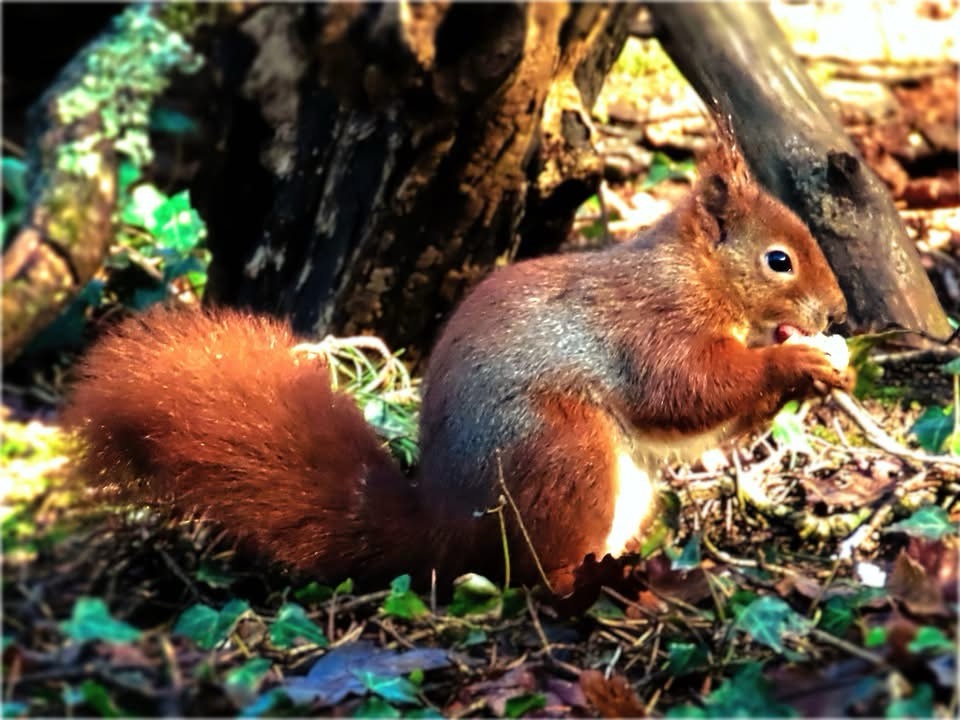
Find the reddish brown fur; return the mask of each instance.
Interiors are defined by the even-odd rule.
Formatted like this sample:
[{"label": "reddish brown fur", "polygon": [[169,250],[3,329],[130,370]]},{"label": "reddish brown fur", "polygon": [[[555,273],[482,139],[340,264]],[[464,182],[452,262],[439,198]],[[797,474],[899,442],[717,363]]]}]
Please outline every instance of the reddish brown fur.
[{"label": "reddish brown fur", "polygon": [[[836,280],[812,237],[796,216],[753,183],[739,154],[727,143],[704,160],[702,178],[685,203],[635,242],[603,253],[549,257],[505,267],[480,284],[453,315],[431,357],[421,418],[422,467],[414,486],[401,476],[351,400],[331,391],[325,369],[294,363],[286,350],[295,340],[279,323],[228,312],[210,314],[157,310],[124,325],[90,352],[68,416],[87,441],[89,466],[113,482],[121,469],[125,489],[134,497],[187,509],[196,507],[281,560],[332,580],[349,575],[371,583],[401,572],[427,573],[438,567],[442,584],[464,569],[498,575],[503,565],[499,525],[500,469],[547,575],[564,591],[585,554],[602,552],[614,512],[616,454],[627,447],[637,468],[655,475],[664,452],[689,456],[691,443],[729,438],[770,418],[786,400],[849,385],[852,378],[833,369],[822,352],[804,345],[777,345],[777,326],[788,323],[810,334],[822,330],[846,308]],[[540,577],[513,513],[504,508],[514,578],[531,584]],[[764,254],[773,246],[788,249],[796,268],[788,277],[769,273]]]},{"label": "reddish brown fur", "polygon": [[331,578],[342,578],[362,570],[365,577],[386,577],[407,558],[390,549],[409,531],[408,520],[415,510],[408,484],[368,426],[351,398],[332,391],[327,370],[314,362],[297,365],[288,350],[295,343],[292,334],[279,322],[228,311],[209,313],[156,309],[121,325],[92,349],[80,367],[81,377],[64,420],[80,431],[88,447],[87,468],[108,474],[104,481],[121,483],[121,492],[139,499],[187,510],[197,509],[285,563]]},{"label": "reddish brown fur", "polygon": [[[512,451],[508,466],[513,468],[514,499],[528,532],[540,554],[542,566],[555,592],[568,593],[573,588],[573,571],[588,553],[597,553],[597,539],[606,537],[613,514],[616,443],[620,431],[607,415],[595,408],[563,397],[545,397],[537,404],[545,426],[536,436],[526,438]],[[533,556],[511,510],[506,509],[515,571],[521,578],[538,578],[538,573]]]}]

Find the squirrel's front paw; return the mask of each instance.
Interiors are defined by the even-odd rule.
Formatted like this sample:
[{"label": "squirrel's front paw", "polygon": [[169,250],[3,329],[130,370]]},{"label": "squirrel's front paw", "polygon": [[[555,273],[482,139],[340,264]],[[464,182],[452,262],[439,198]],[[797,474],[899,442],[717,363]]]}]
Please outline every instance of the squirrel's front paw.
[{"label": "squirrel's front paw", "polygon": [[827,394],[834,388],[845,390],[851,389],[855,378],[855,373],[848,367],[838,368],[836,363],[815,345],[796,343],[777,347],[777,359],[778,369],[787,386],[804,392],[806,388],[818,394]]},{"label": "squirrel's front paw", "polygon": [[826,335],[821,333],[810,336],[794,334],[785,341],[784,345],[803,346],[815,349],[824,355],[834,373],[825,372],[819,359],[812,363],[815,367],[813,375],[814,379],[814,389],[821,394],[825,394],[835,387],[847,391],[852,390],[856,379],[856,373],[849,365],[849,352],[845,339],[839,335]]}]

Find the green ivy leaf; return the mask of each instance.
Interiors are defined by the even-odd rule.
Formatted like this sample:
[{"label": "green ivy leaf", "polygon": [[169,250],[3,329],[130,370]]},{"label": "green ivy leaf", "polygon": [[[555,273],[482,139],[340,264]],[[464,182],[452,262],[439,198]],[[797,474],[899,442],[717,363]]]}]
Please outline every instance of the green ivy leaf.
[{"label": "green ivy leaf", "polygon": [[705,709],[689,703],[682,705],[673,707],[668,710],[665,717],[670,718],[707,718],[709,713]]},{"label": "green ivy leaf", "polygon": [[198,580],[216,588],[226,588],[233,584],[234,577],[225,571],[220,567],[206,562],[202,562],[199,567],[196,576]]},{"label": "green ivy leaf", "polygon": [[933,654],[952,653],[956,649],[956,645],[954,641],[946,636],[940,629],[932,626],[923,626],[918,629],[916,636],[908,645],[908,650],[913,653],[921,653],[928,650],[933,652]]},{"label": "green ivy leaf", "polygon": [[188,252],[196,247],[206,234],[206,227],[196,210],[191,207],[189,199],[189,192],[185,190],[173,196],[159,206],[155,208],[152,214],[153,224],[157,237],[163,245],[180,253]]},{"label": "green ivy leaf", "polygon": [[518,718],[530,712],[544,708],[546,705],[546,699],[544,695],[539,693],[531,693],[516,696],[508,699],[505,705],[505,716],[511,718]]},{"label": "green ivy leaf", "polygon": [[183,113],[169,108],[154,107],[150,109],[149,125],[151,131],[177,135],[197,134],[198,129],[197,123],[191,118]]},{"label": "green ivy leaf", "polygon": [[395,703],[415,705],[420,704],[417,694],[417,688],[404,676],[383,676],[367,671],[354,673],[367,689],[390,703]]},{"label": "green ivy leaf", "polygon": [[675,492],[662,490],[658,494],[658,512],[644,532],[643,537],[639,551],[639,555],[644,558],[651,556],[654,552],[662,548],[666,554],[679,526],[681,504],[679,496]]},{"label": "green ivy leaf", "polygon": [[684,547],[678,557],[672,560],[671,565],[671,569],[679,571],[685,571],[694,569],[699,567],[701,562],[701,539],[699,533],[694,533]]},{"label": "green ivy leaf", "polygon": [[86,679],[80,687],[80,695],[83,701],[95,710],[102,717],[113,718],[127,716],[130,714],[120,710],[105,688],[99,683],[90,679]]},{"label": "green ivy leaf", "polygon": [[482,615],[496,612],[501,607],[501,591],[495,584],[488,579],[480,575],[471,573],[458,577],[454,582],[454,591],[452,600],[447,610],[452,616],[460,617],[471,615]]},{"label": "green ivy leaf", "polygon": [[324,648],[329,644],[323,632],[307,615],[305,611],[301,606],[294,603],[286,603],[280,608],[276,620],[271,623],[269,631],[271,643],[282,650],[292,647],[296,639],[300,638]]},{"label": "green ivy leaf", "polygon": [[122,196],[126,196],[131,186],[141,178],[141,169],[127,159],[120,162],[118,173],[118,188],[119,192]]},{"label": "green ivy leaf", "polygon": [[886,628],[879,626],[875,626],[868,630],[864,638],[864,646],[867,648],[872,648],[879,647],[886,644],[888,634]]},{"label": "green ivy leaf", "polygon": [[690,643],[678,642],[671,642],[667,644],[668,656],[667,672],[674,677],[681,676],[706,665],[708,660],[707,651],[703,646]]},{"label": "green ivy leaf", "polygon": [[855,613],[847,597],[835,596],[827,599],[823,606],[822,612],[818,624],[821,629],[837,637],[843,637],[852,625],[855,619]]},{"label": "green ivy leaf", "polygon": [[728,602],[728,608],[731,614],[735,617],[739,617],[744,610],[759,597],[753,592],[744,588],[737,588],[731,596]]},{"label": "green ivy leaf", "polygon": [[226,690],[235,701],[239,701],[238,704],[246,704],[257,692],[272,666],[272,661],[267,658],[255,657],[250,659],[240,666],[229,671],[226,676],[225,681]]},{"label": "green ivy leaf", "polygon": [[338,584],[334,590],[334,593],[338,595],[345,595],[352,594],[354,590],[354,583],[351,578],[347,578],[347,579]]},{"label": "green ivy leaf", "polygon": [[392,582],[390,595],[386,598],[381,609],[385,614],[406,619],[412,619],[429,614],[429,610],[420,598],[410,590],[410,575],[401,575]]},{"label": "green ivy leaf", "polygon": [[927,684],[919,684],[914,687],[914,691],[911,697],[892,702],[886,710],[885,717],[890,718],[931,718],[935,716],[934,709],[932,688]]},{"label": "green ivy leaf", "polygon": [[26,178],[27,168],[25,163],[21,159],[5,156],[0,159],[0,166],[2,166],[2,184],[3,190],[11,196],[14,204],[22,205],[28,200],[28,193],[26,185]]},{"label": "green ivy leaf", "polygon": [[243,708],[239,713],[239,717],[277,717],[289,715],[289,711],[293,708],[293,703],[282,688],[274,688],[262,694],[255,700]]},{"label": "green ivy leaf", "polygon": [[916,436],[919,444],[929,452],[939,452],[947,439],[954,431],[953,405],[944,408],[938,407],[928,407],[911,428],[909,432]]},{"label": "green ivy leaf", "polygon": [[809,620],[795,611],[781,598],[770,596],[764,596],[758,598],[743,609],[736,619],[735,627],[746,632],[756,641],[784,655],[792,655],[781,641],[785,633],[804,635],[809,632],[811,625]]},{"label": "green ivy leaf", "polygon": [[465,647],[469,647],[479,645],[485,643],[489,637],[486,631],[481,628],[470,627],[466,637],[461,644]]},{"label": "green ivy leaf", "polygon": [[178,620],[173,630],[174,634],[182,635],[194,640],[198,646],[204,649],[210,649],[217,643],[214,639],[214,631],[220,614],[213,608],[204,604],[197,604],[185,610]]},{"label": "green ivy leaf", "polygon": [[307,604],[318,604],[330,599],[334,594],[334,589],[328,586],[319,584],[315,581],[312,581],[305,586],[293,592],[295,599]]},{"label": "green ivy leaf", "polygon": [[400,711],[378,696],[373,696],[365,699],[363,703],[353,712],[352,717],[359,718],[399,718],[403,716]]},{"label": "green ivy leaf", "polygon": [[522,587],[518,588],[508,588],[503,591],[502,596],[502,602],[501,617],[505,619],[515,617],[527,611],[526,591]]},{"label": "green ivy leaf", "polygon": [[99,598],[81,597],[76,600],[73,609],[71,619],[60,624],[62,631],[69,637],[77,641],[98,640],[117,643],[125,643],[135,641],[141,636],[141,632],[125,622],[114,619],[110,614],[104,601]]},{"label": "green ivy leaf", "polygon": [[729,679],[723,681],[720,686],[705,699],[703,709],[691,704],[676,707],[667,712],[666,718],[687,718],[691,717],[708,718],[751,717],[795,717],[798,713],[790,707],[779,703],[773,698],[772,683],[763,676],[761,663],[757,662],[748,662]]},{"label": "green ivy leaf", "polygon": [[813,451],[808,441],[806,432],[798,412],[800,404],[795,401],[791,401],[785,405],[775,417],[772,423],[771,434],[778,445],[784,447],[791,452],[812,455]]},{"label": "green ivy leaf", "polygon": [[14,717],[27,717],[29,713],[29,706],[24,703],[12,701],[10,702],[4,700],[0,706],[0,716],[7,718]]},{"label": "green ivy leaf", "polygon": [[957,524],[950,522],[948,512],[935,504],[919,508],[909,518],[892,524],[887,528],[885,532],[902,532],[910,536],[932,540],[936,540],[948,535],[958,533]]},{"label": "green ivy leaf", "polygon": [[249,609],[249,605],[244,601],[234,599],[227,603],[220,612],[208,606],[203,604],[194,605],[183,613],[178,620],[172,633],[192,638],[200,648],[206,650],[212,649],[227,638],[241,616]]},{"label": "green ivy leaf", "polygon": [[597,619],[604,619],[621,620],[626,618],[624,610],[613,602],[607,595],[602,594],[594,603],[587,612],[588,615]]},{"label": "green ivy leaf", "polygon": [[121,220],[128,224],[138,226],[150,231],[154,229],[157,223],[154,217],[155,212],[169,199],[152,184],[142,184],[134,187],[130,194],[129,200],[123,207],[121,214]]},{"label": "green ivy leaf", "polygon": [[960,356],[952,360],[944,365],[941,369],[943,372],[954,375],[960,375]]}]

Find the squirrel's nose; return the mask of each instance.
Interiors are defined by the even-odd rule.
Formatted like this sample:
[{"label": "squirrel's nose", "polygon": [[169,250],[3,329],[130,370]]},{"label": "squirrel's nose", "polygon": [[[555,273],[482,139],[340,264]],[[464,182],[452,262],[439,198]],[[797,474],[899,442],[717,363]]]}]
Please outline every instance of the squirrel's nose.
[{"label": "squirrel's nose", "polygon": [[834,325],[837,324],[842,324],[846,319],[846,309],[830,313],[828,316],[828,324]]},{"label": "squirrel's nose", "polygon": [[847,317],[847,306],[844,298],[841,296],[840,300],[828,309],[827,319],[828,321],[828,325],[838,325],[844,323]]}]

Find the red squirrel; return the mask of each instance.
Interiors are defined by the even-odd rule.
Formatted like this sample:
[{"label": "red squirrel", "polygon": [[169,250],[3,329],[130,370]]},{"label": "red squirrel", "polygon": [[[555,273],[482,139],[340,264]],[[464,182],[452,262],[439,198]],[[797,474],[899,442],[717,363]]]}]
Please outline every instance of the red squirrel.
[{"label": "red squirrel", "polygon": [[288,349],[297,341],[282,322],[232,311],[153,311],[122,324],[88,352],[65,419],[85,440],[87,467],[137,500],[202,513],[269,556],[329,581],[350,577],[368,587],[408,571],[422,584],[434,569],[442,583],[467,570],[503,577],[501,520],[495,511],[505,484],[517,509],[503,508],[513,579],[534,585],[545,576],[555,593],[568,592],[583,558],[634,551],[656,507],[653,484],[664,461],[686,460],[771,418],[786,401],[849,386],[852,378],[813,346],[783,342],[791,335],[814,335],[845,316],[846,303],[826,259],[802,221],[753,181],[739,152],[727,138],[701,162],[700,179],[677,208],[633,241],[598,252],[550,256],[503,267],[480,283],[451,316],[428,360],[421,416],[421,464],[412,479],[402,473],[349,397],[332,390],[325,366],[295,362]]}]

